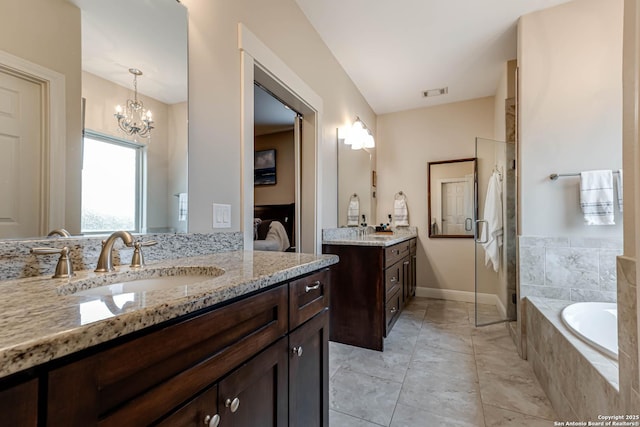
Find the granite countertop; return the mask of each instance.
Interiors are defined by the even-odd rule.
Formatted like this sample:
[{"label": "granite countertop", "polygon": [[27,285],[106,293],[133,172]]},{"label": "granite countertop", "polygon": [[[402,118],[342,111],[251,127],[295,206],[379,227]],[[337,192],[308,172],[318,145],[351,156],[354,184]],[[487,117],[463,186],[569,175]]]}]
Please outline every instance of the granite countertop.
[{"label": "granite countertop", "polygon": [[[120,266],[112,273],[95,273],[91,271],[78,271],[73,279],[52,279],[48,276],[4,281],[0,281],[0,378],[174,318],[194,312],[338,262],[338,256],[272,252],[236,251],[153,263],[142,269],[131,269],[127,266]],[[171,271],[166,275],[223,273],[215,277],[204,275],[198,283],[174,287],[169,289],[130,293],[110,296],[73,295],[77,290],[139,278],[161,275],[163,271]]]},{"label": "granite countertop", "polygon": [[416,228],[412,227],[408,229],[398,229],[391,233],[368,233],[361,237],[358,237],[357,233],[350,233],[353,235],[349,235],[344,233],[325,233],[323,237],[323,244],[340,245],[373,246],[387,247],[417,237]]}]

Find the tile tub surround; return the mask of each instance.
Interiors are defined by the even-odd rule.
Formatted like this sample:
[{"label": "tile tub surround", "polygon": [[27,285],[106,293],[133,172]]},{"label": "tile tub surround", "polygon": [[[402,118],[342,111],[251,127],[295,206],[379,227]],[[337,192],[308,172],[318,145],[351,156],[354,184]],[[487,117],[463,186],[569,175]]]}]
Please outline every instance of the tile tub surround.
[{"label": "tile tub surround", "polygon": [[519,236],[520,297],[535,296],[579,302],[589,301],[594,302],[616,302],[616,257],[623,253],[622,240],[599,238]]},{"label": "tile tub surround", "polygon": [[623,408],[630,413],[631,408],[640,408],[640,381],[638,345],[638,317],[636,271],[636,261],[632,258],[621,256],[617,260],[618,282],[618,331],[620,378],[620,390]]},{"label": "tile tub surround", "polygon": [[402,227],[394,228],[393,234],[377,234],[372,232],[362,237],[358,237],[358,228],[354,227],[350,228],[344,227],[343,228],[323,229],[323,244],[340,244],[362,246],[390,246],[417,237],[417,227]]},{"label": "tile tub surround", "polygon": [[134,274],[128,266],[123,266],[113,273],[95,273],[91,271],[78,271],[74,279],[28,278],[0,282],[0,377],[6,376],[171,319],[188,314],[321,268],[335,264],[339,259],[335,256],[272,252],[232,251],[196,257],[162,261],[149,266],[151,271],[161,267],[193,267],[208,268],[215,267],[224,270],[224,274],[214,278],[203,276],[203,282],[169,289],[129,294],[134,301],[125,305],[114,314],[109,311],[100,320],[86,319],[87,307],[91,313],[96,304],[103,304],[100,296],[61,295],[57,287],[68,287],[70,282],[78,281],[102,283],[118,281],[118,277]]},{"label": "tile tub surround", "polygon": [[[61,248],[65,246],[71,248],[70,257],[75,271],[94,269],[96,265],[101,249],[101,241],[108,236],[95,236],[64,238],[51,238],[20,240],[8,240],[0,241],[0,280],[5,280],[53,274],[58,259],[57,255],[36,256],[30,253],[30,249],[36,247],[50,247]],[[201,234],[197,233],[185,234],[134,234],[135,239],[145,241],[154,240],[159,243],[154,246],[143,248],[144,257],[146,262],[197,256],[221,252],[239,250],[243,249],[243,234],[239,232]],[[134,248],[126,248],[121,241],[117,241],[115,246],[114,265],[129,264]]]},{"label": "tile tub surround", "polygon": [[[587,421],[598,421],[598,415],[625,413],[618,389],[620,385],[618,381],[618,364],[591,347],[572,334],[564,325],[560,317],[561,310],[572,302],[555,300],[538,297],[529,297],[525,300],[527,323],[527,350],[528,360],[558,415],[562,420]],[[637,410],[627,414],[636,414]]]}]

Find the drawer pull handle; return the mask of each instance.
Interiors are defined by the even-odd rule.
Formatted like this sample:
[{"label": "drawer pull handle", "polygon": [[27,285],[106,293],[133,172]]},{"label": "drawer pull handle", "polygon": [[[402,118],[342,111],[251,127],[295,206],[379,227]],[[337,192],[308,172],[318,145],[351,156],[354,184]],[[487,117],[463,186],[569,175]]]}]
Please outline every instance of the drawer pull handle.
[{"label": "drawer pull handle", "polygon": [[392,307],[390,310],[391,313],[393,313],[397,312],[397,308],[396,307]]},{"label": "drawer pull handle", "polygon": [[231,412],[234,413],[238,410],[240,402],[239,398],[237,397],[232,400],[228,398],[225,402],[225,406],[228,408],[230,408]]},{"label": "drawer pull handle", "polygon": [[392,251],[394,252],[392,253],[396,253],[394,254],[399,255],[400,251],[401,250],[397,249]]},{"label": "drawer pull handle", "polygon": [[406,261],[402,264],[407,265],[409,265],[410,262],[408,261]]},{"label": "drawer pull handle", "polygon": [[312,286],[306,285],[305,288],[305,293],[307,293],[313,290],[316,290],[320,288],[321,284],[321,282],[320,281],[316,281]]},{"label": "drawer pull handle", "polygon": [[300,357],[303,355],[303,350],[302,346],[297,346],[299,347],[293,347],[291,351],[293,355]]},{"label": "drawer pull handle", "polygon": [[206,416],[204,420],[204,424],[208,427],[219,427],[220,417],[217,413],[213,416],[207,415]]},{"label": "drawer pull handle", "polygon": [[394,283],[398,280],[397,279],[395,276],[390,278],[390,283]]}]

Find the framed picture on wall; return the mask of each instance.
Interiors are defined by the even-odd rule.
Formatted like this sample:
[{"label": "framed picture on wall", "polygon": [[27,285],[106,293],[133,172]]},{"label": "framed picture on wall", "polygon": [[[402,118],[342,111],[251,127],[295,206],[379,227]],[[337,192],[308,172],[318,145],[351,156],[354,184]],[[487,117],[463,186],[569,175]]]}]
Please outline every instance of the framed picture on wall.
[{"label": "framed picture on wall", "polygon": [[263,185],[276,185],[276,149],[270,149],[268,150],[254,151],[254,186]]}]

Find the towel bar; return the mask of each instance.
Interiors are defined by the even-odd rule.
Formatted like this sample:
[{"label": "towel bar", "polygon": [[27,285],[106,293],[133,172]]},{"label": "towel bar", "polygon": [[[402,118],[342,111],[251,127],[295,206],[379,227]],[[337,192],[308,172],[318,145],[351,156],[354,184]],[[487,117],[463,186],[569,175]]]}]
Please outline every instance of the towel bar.
[{"label": "towel bar", "polygon": [[[563,177],[580,176],[580,173],[559,174],[554,173],[549,175],[549,179],[554,181],[558,179],[559,177]],[[618,171],[613,171],[612,173],[616,174],[620,173]]]}]

